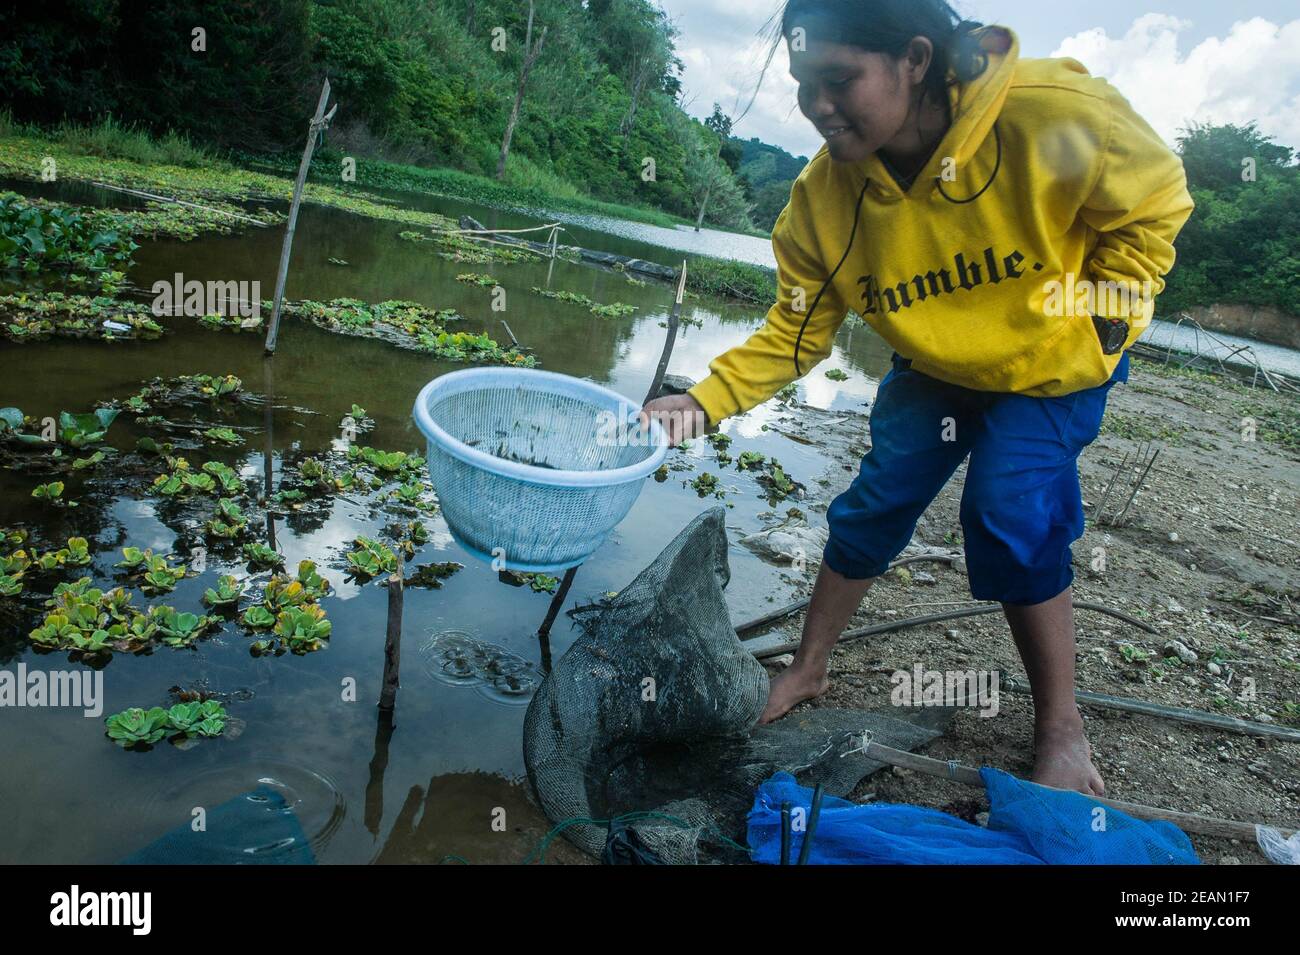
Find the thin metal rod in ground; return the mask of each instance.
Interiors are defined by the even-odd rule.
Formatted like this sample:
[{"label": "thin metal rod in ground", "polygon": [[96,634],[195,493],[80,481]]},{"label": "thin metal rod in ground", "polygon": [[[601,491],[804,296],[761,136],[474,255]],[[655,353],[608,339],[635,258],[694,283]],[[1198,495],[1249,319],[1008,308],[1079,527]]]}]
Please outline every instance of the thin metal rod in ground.
[{"label": "thin metal rod in ground", "polygon": [[1144,485],[1151,470],[1162,448],[1157,447],[1146,462],[1146,467],[1135,484],[1126,504],[1113,523],[1117,526],[1122,526],[1123,520],[1138,494]]},{"label": "thin metal rod in ground", "polygon": [[307,174],[318,137],[328,125],[337,109],[337,104],[326,116],[325,109],[330,93],[330,83],[325,79],[314,116],[309,126],[309,131],[293,192],[291,205],[282,247],[277,277],[272,315],[265,343],[265,350],[268,355],[275,351],[280,316],[297,217]]},{"label": "thin metal rod in ground", "polygon": [[[1220,714],[1179,707],[1174,707],[1128,698],[1076,690],[1075,697],[1078,702],[1101,708],[1136,713],[1253,736],[1276,738],[1300,743],[1300,730],[1245,720]],[[1028,683],[1002,673],[999,679],[999,690],[1025,695],[1031,691]]]},{"label": "thin metal rod in ground", "polygon": [[1124,471],[1129,459],[1131,452],[1126,452],[1119,465],[1113,473],[1100,502],[1094,511],[1095,521],[1098,525],[1105,525],[1105,513],[1112,491],[1120,476]]},{"label": "thin metal rod in ground", "polygon": [[[1140,819],[1171,822],[1186,831],[1211,836],[1240,839],[1255,843],[1257,824],[1182,812],[1103,797],[1087,796],[1087,798],[1119,810]],[[867,741],[860,751],[868,758],[883,763],[941,778],[951,779],[968,785],[984,787],[983,779],[976,769],[958,765]],[[1289,837],[1290,833],[1283,829],[1283,835]]]}]

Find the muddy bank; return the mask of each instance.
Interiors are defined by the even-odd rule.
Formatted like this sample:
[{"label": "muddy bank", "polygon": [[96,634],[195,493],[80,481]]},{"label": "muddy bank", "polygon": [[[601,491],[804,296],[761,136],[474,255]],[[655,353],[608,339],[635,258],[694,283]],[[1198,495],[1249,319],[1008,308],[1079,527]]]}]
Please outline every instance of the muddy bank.
[{"label": "muddy bank", "polygon": [[[1157,628],[1158,636],[1101,614],[1078,611],[1078,688],[1083,690],[1218,713],[1279,726],[1300,727],[1300,613],[1294,601],[1300,585],[1300,406],[1295,397],[1136,361],[1130,383],[1114,389],[1100,438],[1081,455],[1080,472],[1090,526],[1075,547],[1075,599],[1106,604]],[[1112,797],[1185,811],[1294,828],[1300,824],[1300,743],[1261,738],[1083,705],[1095,760]],[[1000,612],[840,644],[832,655],[830,690],[809,706],[888,707],[896,670],[1000,670],[1023,678],[1024,671]],[[1001,768],[1026,778],[1032,771],[1033,710],[1029,696],[1003,692],[996,715],[983,718],[975,708],[960,710],[952,731],[925,750],[932,757]],[[873,587],[851,628],[974,606],[960,560],[892,570]],[[774,425],[813,440],[837,459],[809,490],[808,515],[824,528],[826,504],[848,484],[870,442],[866,404],[857,413],[826,414],[795,406]],[[982,790],[900,769],[870,777],[853,796],[931,806],[972,819],[989,808]],[[960,546],[959,506],[964,466],[921,518],[914,544],[947,550]],[[1126,453],[1130,458],[1105,509],[1113,517],[1129,494],[1138,450],[1160,446],[1156,462],[1120,526],[1097,526],[1097,509]],[[1257,847],[1232,840],[1191,836],[1205,863],[1265,863]],[[772,629],[797,637],[804,622],[799,614]],[[807,596],[817,568],[790,575]]]}]

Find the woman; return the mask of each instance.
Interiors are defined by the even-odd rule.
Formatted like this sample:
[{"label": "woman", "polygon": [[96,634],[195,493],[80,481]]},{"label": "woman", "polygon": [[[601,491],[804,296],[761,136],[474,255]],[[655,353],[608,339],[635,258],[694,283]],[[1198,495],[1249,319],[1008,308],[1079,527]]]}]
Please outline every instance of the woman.
[{"label": "woman", "polygon": [[872,445],[855,480],[828,509],[829,534],[795,662],[772,682],[764,723],[826,690],[828,654],[874,580],[909,542],[918,518],[963,461],[969,458],[960,511],[972,596],[1001,602],[1032,685],[1035,714],[1035,782],[1100,795],[1103,791],[1075,701],[1071,545],[1084,530],[1076,457],[1097,436],[1109,386],[1128,377],[1125,349],[1142,333],[1174,258],[1173,240],[1193,209],[1181,162],[1114,88],[1071,59],[1020,59],[1012,31],[961,21],[944,0],[789,0],[780,20],[802,111],[827,141],[799,177],[772,233],[780,291],[762,329],[711,363],[709,376],[684,395],[653,400],[643,410],[666,425],[674,445],[766,400],[830,354],[835,333],[852,307],[896,350],[870,415]]}]

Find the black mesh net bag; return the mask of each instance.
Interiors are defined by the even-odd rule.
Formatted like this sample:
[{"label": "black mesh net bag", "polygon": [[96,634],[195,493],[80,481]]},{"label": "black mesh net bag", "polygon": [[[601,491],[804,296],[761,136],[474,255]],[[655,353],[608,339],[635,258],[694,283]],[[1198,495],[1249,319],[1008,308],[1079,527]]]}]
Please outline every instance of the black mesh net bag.
[{"label": "black mesh net bag", "polygon": [[807,708],[769,726],[755,726],[766,702],[769,681],[765,671],[733,631],[723,592],[729,578],[723,508],[700,513],[632,582],[607,603],[578,616],[584,631],[548,674],[529,705],[524,724],[524,757],[529,779],[542,809],[570,841],[596,857],[602,855],[612,823],[616,832],[669,863],[747,861],[743,847],[746,816],[758,785],[778,769],[793,773],[806,785],[822,784],[833,795],[845,796],[880,764],[858,755],[844,757],[849,739],[869,729],[878,742],[908,750],[937,736],[935,713],[928,714],[927,725],[860,710]]}]

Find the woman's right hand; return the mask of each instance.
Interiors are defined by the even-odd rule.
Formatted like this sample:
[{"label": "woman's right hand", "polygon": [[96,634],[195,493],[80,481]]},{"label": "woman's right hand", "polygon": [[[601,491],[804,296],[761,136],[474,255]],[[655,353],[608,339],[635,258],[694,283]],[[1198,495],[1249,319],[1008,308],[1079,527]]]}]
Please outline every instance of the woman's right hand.
[{"label": "woman's right hand", "polygon": [[667,434],[669,445],[675,447],[683,441],[706,433],[709,429],[708,417],[701,405],[687,393],[661,397],[646,403],[640,413],[641,424],[645,427],[650,419],[656,420]]}]

